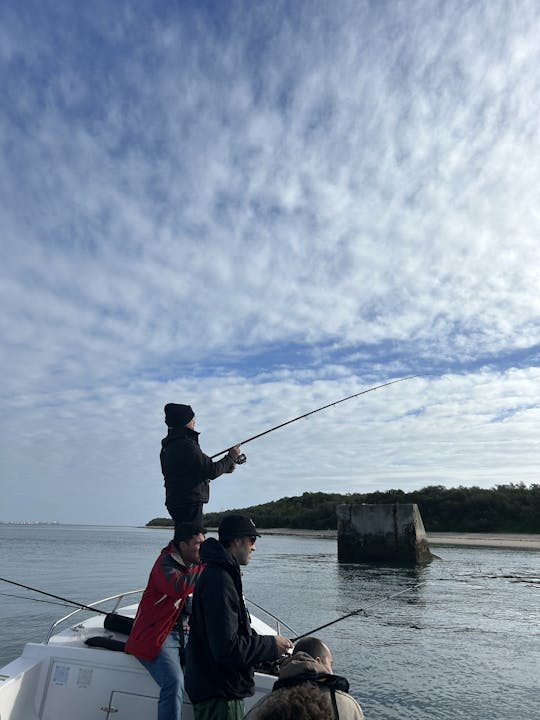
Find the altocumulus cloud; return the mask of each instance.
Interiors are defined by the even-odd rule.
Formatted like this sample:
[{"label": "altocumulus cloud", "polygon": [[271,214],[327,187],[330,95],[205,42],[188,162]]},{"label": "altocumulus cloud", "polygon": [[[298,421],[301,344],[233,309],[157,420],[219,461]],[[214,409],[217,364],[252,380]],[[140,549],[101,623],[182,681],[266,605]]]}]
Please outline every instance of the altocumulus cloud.
[{"label": "altocumulus cloud", "polygon": [[158,454],[165,401],[186,401],[196,407],[203,448],[212,453],[278,422],[390,378],[419,373],[424,377],[382,390],[299,423],[248,446],[249,464],[214,484],[211,508],[239,506],[311,490],[359,491],[377,488],[538,481],[539,449],[536,439],[540,300],[536,288],[540,265],[538,86],[540,11],[535,2],[501,2],[368,2],[94,3],[88,8],[65,2],[5,2],[0,13],[2,174],[0,178],[2,342],[2,452],[3,519],[51,519],[90,522],[139,522],[164,513]]}]

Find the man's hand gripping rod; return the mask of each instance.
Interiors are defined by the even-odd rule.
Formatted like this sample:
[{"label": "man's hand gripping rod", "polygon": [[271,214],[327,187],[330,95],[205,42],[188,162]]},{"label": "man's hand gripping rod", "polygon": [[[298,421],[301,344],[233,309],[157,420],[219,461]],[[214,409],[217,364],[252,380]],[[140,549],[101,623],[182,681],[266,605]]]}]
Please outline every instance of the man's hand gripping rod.
[{"label": "man's hand gripping rod", "polygon": [[[241,442],[235,444],[240,446],[245,444],[272,432],[280,428],[316,413],[333,406],[384,387],[418,377],[420,375],[414,375],[387,382],[367,389],[358,393],[353,394],[336,401],[320,407],[289,420],[281,423],[271,428],[257,434]],[[245,454],[243,453],[236,457],[235,461],[238,465],[245,463],[247,459]],[[229,452],[229,448],[211,456],[211,460]]]}]

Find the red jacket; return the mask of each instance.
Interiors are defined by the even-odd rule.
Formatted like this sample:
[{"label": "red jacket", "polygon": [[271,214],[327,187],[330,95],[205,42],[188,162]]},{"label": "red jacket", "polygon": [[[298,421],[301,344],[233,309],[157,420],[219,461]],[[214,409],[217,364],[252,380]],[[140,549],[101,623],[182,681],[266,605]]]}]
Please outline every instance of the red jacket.
[{"label": "red jacket", "polygon": [[125,647],[126,652],[144,660],[151,661],[156,658],[166,637],[172,629],[182,609],[186,598],[193,592],[196,581],[204,567],[201,563],[187,568],[172,540],[167,547],[162,550],[151,571],[147,586],[142,596],[134,622]]}]

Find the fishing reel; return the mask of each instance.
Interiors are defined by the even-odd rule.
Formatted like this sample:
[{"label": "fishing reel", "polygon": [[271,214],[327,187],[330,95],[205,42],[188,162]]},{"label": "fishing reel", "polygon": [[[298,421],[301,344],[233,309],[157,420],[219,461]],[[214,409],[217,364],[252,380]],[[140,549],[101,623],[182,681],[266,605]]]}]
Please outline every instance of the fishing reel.
[{"label": "fishing reel", "polygon": [[242,453],[235,458],[235,463],[240,465],[246,463],[247,459],[247,456],[243,453]]}]

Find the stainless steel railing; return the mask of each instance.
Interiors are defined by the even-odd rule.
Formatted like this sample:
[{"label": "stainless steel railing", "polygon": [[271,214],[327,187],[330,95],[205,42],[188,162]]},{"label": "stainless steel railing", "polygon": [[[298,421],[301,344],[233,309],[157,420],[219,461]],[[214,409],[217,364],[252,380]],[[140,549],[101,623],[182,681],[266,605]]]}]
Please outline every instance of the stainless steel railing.
[{"label": "stainless steel railing", "polygon": [[[71,618],[85,611],[88,612],[90,608],[94,608],[101,613],[106,614],[103,610],[100,610],[100,606],[108,602],[114,601],[112,608],[107,611],[107,613],[112,613],[116,611],[124,599],[143,592],[144,588],[125,592],[98,600],[88,604],[86,607],[77,608],[68,614],[57,620],[51,625],[45,639],[44,644],[48,644],[49,641],[57,627]],[[277,634],[282,634],[282,627],[288,630],[294,635],[298,634],[293,628],[281,619],[249,598],[245,598],[247,604],[256,608],[263,613],[274,622]]]},{"label": "stainless steel railing", "polygon": [[272,619],[275,623],[276,627],[276,631],[278,634],[282,634],[281,630],[282,626],[288,630],[295,635],[297,634],[295,630],[289,625],[272,613],[248,598],[245,598],[246,603],[255,607],[259,610],[265,613],[266,616]]},{"label": "stainless steel railing", "polygon": [[[113,607],[104,614],[115,612],[118,608],[123,599],[133,595],[139,594],[143,592],[144,588],[125,592],[120,594],[101,599],[88,604],[86,607],[81,607],[76,609],[70,613],[59,619],[54,622],[49,629],[44,644],[48,644],[49,641],[55,629],[61,624],[67,620],[84,611],[88,612],[88,608],[95,608],[99,610],[99,606],[107,602],[116,601],[113,605]],[[99,611],[102,613],[105,611]]]}]

